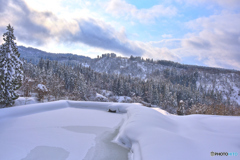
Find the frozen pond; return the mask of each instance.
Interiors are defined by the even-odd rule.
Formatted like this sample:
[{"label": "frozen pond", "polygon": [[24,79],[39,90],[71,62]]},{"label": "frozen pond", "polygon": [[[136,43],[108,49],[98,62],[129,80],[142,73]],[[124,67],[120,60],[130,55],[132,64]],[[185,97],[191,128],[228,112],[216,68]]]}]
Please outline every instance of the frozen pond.
[{"label": "frozen pond", "polygon": [[69,152],[68,152],[62,148],[56,147],[42,146],[38,146],[36,147],[32,150],[30,152],[26,157],[26,158],[21,159],[24,160],[52,160],[50,159],[55,160],[66,160],[69,155]]},{"label": "frozen pond", "polygon": [[[84,160],[105,160],[109,159],[113,160],[127,160],[128,158],[128,150],[112,142],[112,141],[117,134],[119,130],[105,127],[89,126],[68,126],[66,127],[62,127],[62,128],[72,132],[81,133],[92,134],[96,135],[95,141],[95,145],[91,148],[89,149],[87,154]],[[63,148],[58,147],[42,146],[38,146],[33,149],[30,152],[26,157],[21,160],[67,160],[68,157],[70,153]]]}]

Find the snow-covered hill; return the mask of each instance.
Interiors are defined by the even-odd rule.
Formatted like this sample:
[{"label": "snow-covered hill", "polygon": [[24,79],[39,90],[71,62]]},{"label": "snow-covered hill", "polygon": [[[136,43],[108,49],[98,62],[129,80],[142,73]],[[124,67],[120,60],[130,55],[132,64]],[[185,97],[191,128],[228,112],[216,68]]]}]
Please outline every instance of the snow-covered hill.
[{"label": "snow-covered hill", "polygon": [[20,57],[26,59],[24,60],[30,61],[34,64],[38,64],[38,63],[41,58],[46,59],[60,61],[77,61],[83,63],[86,61],[90,60],[90,58],[88,57],[76,55],[69,53],[63,53],[65,54],[57,53],[51,53],[47,52],[34,48],[28,47],[28,48],[23,46],[19,46],[18,48],[19,54],[20,52]]},{"label": "snow-covered hill", "polygon": [[240,96],[237,94],[240,94],[240,71],[219,69],[217,68],[204,67],[196,66],[182,65],[175,63],[169,62],[168,65],[156,62],[147,62],[140,59],[135,60],[131,60],[127,58],[117,57],[111,58],[113,57],[106,57],[95,60],[94,63],[90,61],[89,66],[94,70],[98,72],[103,72],[113,74],[129,75],[143,79],[173,79],[172,81],[178,79],[179,82],[175,82],[180,84],[183,79],[185,75],[186,79],[192,79],[189,75],[193,75],[197,73],[196,79],[196,83],[199,90],[202,89],[206,91],[210,91],[217,92],[221,93],[225,99],[230,99],[240,104]]},{"label": "snow-covered hill", "polygon": [[[132,57],[128,58],[124,57],[118,57],[114,54],[104,54],[100,57],[93,59],[87,57],[69,54],[57,54],[49,53],[35,49],[20,46],[19,51],[24,59],[31,60],[36,64],[37,64],[41,57],[45,59],[55,60],[69,64],[82,64],[82,66],[89,67],[95,71],[100,73],[115,74],[126,76],[137,77],[141,79],[146,80],[152,79],[158,81],[165,82],[169,82],[168,86],[172,84],[178,84],[182,86],[187,87],[191,84],[193,86],[197,86],[196,92],[201,92],[201,94],[209,94],[221,95],[218,97],[223,97],[224,100],[230,103],[236,103],[240,105],[240,71],[217,68],[205,67],[199,66],[185,65],[169,61],[155,61],[148,59],[144,60],[139,57]],[[192,89],[195,87],[191,87],[191,91]],[[214,95],[212,98],[214,99]]]},{"label": "snow-covered hill", "polygon": [[[240,133],[240,117],[226,116],[201,115],[179,116],[175,116],[158,109],[158,111],[137,104],[100,102],[60,101],[43,103],[0,109],[0,155],[1,159],[16,160],[14,159],[31,160],[35,159],[54,160],[77,160],[75,159],[90,160],[109,159],[122,160],[126,159],[133,160],[156,160],[163,159],[174,160],[178,159],[191,160],[201,160],[224,159],[228,158],[233,159],[238,159],[239,155]],[[106,112],[110,109],[118,113],[114,113]],[[214,154],[225,154],[220,157]],[[215,155],[215,157],[211,157],[211,152]]]}]

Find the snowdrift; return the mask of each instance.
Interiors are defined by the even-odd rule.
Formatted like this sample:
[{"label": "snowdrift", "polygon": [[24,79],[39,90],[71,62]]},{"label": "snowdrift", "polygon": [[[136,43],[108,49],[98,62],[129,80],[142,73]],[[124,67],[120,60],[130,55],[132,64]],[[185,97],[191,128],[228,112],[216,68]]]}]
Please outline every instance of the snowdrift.
[{"label": "snowdrift", "polygon": [[[8,134],[12,131],[28,135],[28,132],[32,132],[30,128],[22,133],[21,126],[16,125],[31,126],[32,124],[25,123],[33,123],[36,130],[34,134],[38,135],[38,130],[42,128],[64,126],[68,125],[65,129],[81,132],[85,125],[85,130],[91,126],[105,127],[105,132],[108,128],[121,127],[115,130],[116,134],[112,141],[127,149],[129,160],[174,160],[178,159],[191,160],[226,159],[226,156],[218,156],[212,157],[210,152],[219,152],[238,153],[230,159],[239,159],[240,149],[240,117],[226,116],[199,115],[181,116],[175,116],[163,111],[145,107],[139,104],[118,103],[106,102],[88,102],[66,101],[58,101],[54,102],[36,104],[0,109],[0,142],[0,157],[4,157],[4,159],[9,159],[9,155],[13,152],[20,152],[18,159],[24,158],[29,151],[29,146],[25,143],[26,148],[22,148],[22,151],[11,146],[20,144],[27,139],[23,139],[17,134]],[[66,146],[54,141],[51,145],[58,148],[54,148],[54,152],[63,154],[64,159],[74,159],[79,152],[72,148],[70,143]],[[91,145],[90,143],[79,156],[78,154],[78,159],[85,159]],[[62,138],[68,141],[69,135],[62,131],[56,130],[57,131],[49,134],[53,136],[57,133],[65,134]],[[79,136],[86,136],[87,131],[85,134],[77,135],[70,135],[79,140]],[[110,154],[111,148],[106,148],[104,154]],[[109,109],[117,111],[117,113],[107,113]],[[47,145],[40,141],[35,141],[42,146]],[[100,129],[96,129],[90,128],[95,132],[100,133]],[[36,119],[43,122],[29,122],[29,120],[36,120]],[[78,145],[71,138],[72,146]],[[51,138],[48,134],[44,132],[46,137]],[[16,123],[15,120],[24,121]],[[5,139],[11,139],[7,143]],[[101,152],[90,152],[96,154]],[[90,121],[83,118],[90,118]],[[94,138],[90,136],[89,139]],[[94,159],[92,156],[90,159]]]},{"label": "snowdrift", "polygon": [[[224,116],[198,115],[180,116],[176,116],[168,114],[164,115],[154,110],[150,108],[135,106],[127,107],[127,117],[124,122],[117,137],[116,137],[114,141],[130,150],[130,156],[132,160],[137,160],[141,159],[146,160],[158,160],[162,159],[167,160],[174,160],[178,159],[187,160],[208,160],[216,158],[221,159],[227,157],[211,157],[210,152],[215,152],[220,153],[222,152],[235,153],[239,154],[240,150],[239,146],[240,142],[240,117]],[[240,157],[234,156],[233,158],[237,159]]]}]

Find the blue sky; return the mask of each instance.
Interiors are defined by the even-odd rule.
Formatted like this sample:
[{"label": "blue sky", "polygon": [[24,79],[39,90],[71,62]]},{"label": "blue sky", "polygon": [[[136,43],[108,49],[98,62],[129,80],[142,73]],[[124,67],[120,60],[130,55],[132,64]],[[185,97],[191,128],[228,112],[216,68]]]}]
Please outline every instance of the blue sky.
[{"label": "blue sky", "polygon": [[206,66],[227,68],[240,70],[240,0],[151,0],[147,1],[135,0],[94,0],[96,1],[73,0],[0,0],[0,33],[6,32],[6,27],[9,23],[14,26],[18,45],[30,46],[41,49],[45,51],[59,53],[71,53],[93,57],[106,53],[113,52],[123,56],[141,56],[145,58],[161,59],[175,61],[186,64],[202,65]]}]

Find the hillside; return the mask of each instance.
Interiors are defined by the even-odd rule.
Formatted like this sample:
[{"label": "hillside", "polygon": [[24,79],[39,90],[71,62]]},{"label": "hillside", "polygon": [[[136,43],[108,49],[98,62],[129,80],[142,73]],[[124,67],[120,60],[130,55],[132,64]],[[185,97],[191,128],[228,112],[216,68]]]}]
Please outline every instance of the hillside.
[{"label": "hillside", "polygon": [[43,51],[33,48],[29,47],[19,46],[18,49],[22,58],[23,58],[29,62],[31,59],[31,63],[38,64],[41,58],[46,59],[66,62],[66,61],[74,63],[78,62],[90,67],[96,71],[99,72],[111,73],[129,75],[141,78],[151,78],[151,75],[157,74],[158,72],[166,69],[170,69],[187,70],[191,72],[196,70],[215,74],[226,73],[233,73],[240,74],[240,71],[221,68],[217,68],[202,66],[188,65],[182,64],[175,62],[163,60],[159,60],[155,61],[148,59],[144,60],[140,57],[129,57],[131,58],[123,57],[117,57],[115,53],[107,54],[103,54],[98,58],[91,59],[90,57],[82,56],[69,53],[51,53]]},{"label": "hillside", "polygon": [[[88,69],[80,69],[80,72],[84,75],[84,79],[88,79],[92,82],[94,78],[95,84],[90,85],[97,87],[95,91],[100,89],[113,91],[117,96],[131,96],[130,92],[142,98],[146,102],[163,106],[174,106],[175,109],[178,105],[180,100],[184,100],[187,108],[197,103],[202,104],[207,102],[207,104],[220,104],[219,102],[224,103],[228,106],[233,105],[235,106],[240,104],[240,71],[217,68],[205,67],[199,66],[185,65],[169,61],[165,61],[161,60],[155,61],[148,59],[143,59],[140,57],[132,57],[128,58],[124,57],[117,57],[114,53],[110,54],[104,54],[98,58],[92,59],[88,57],[70,54],[59,54],[49,53],[36,49],[19,46],[19,52],[21,53],[21,57],[37,65],[42,69],[42,65],[50,62],[40,62],[41,58],[57,61],[71,66],[75,66],[77,70],[83,67],[91,67]],[[116,77],[116,83],[118,83],[118,76],[130,76],[137,83],[145,83],[144,81],[149,80],[146,82],[154,81],[150,83],[153,86],[149,88],[149,84],[145,84],[145,89],[141,87],[140,91],[138,88],[134,89],[130,86],[133,89],[122,91],[117,91],[112,88],[110,84],[114,85],[115,82],[112,80],[111,75]],[[126,78],[119,82],[122,87],[127,87],[127,83]],[[146,91],[153,93],[153,95],[157,92],[157,97],[150,95],[144,95]],[[103,74],[97,83],[96,77],[99,77],[98,73]],[[99,84],[101,81],[108,82],[108,84]],[[90,76],[94,76],[92,72],[96,72],[95,78]],[[70,80],[64,80],[67,84]],[[110,78],[110,79],[106,80],[106,76]],[[154,88],[158,90],[154,93]],[[170,100],[171,104],[167,104]],[[115,86],[119,88],[121,86]],[[141,80],[136,80],[137,78]]]},{"label": "hillside", "polygon": [[65,54],[57,53],[51,53],[39,50],[39,49],[28,47],[28,48],[23,46],[19,46],[18,48],[19,54],[20,52],[20,57],[23,58],[29,62],[30,61],[34,64],[38,64],[38,63],[41,58],[46,59],[60,61],[77,61],[82,63],[88,60],[90,60],[90,58],[88,57],[75,55],[70,53],[63,53]]}]

